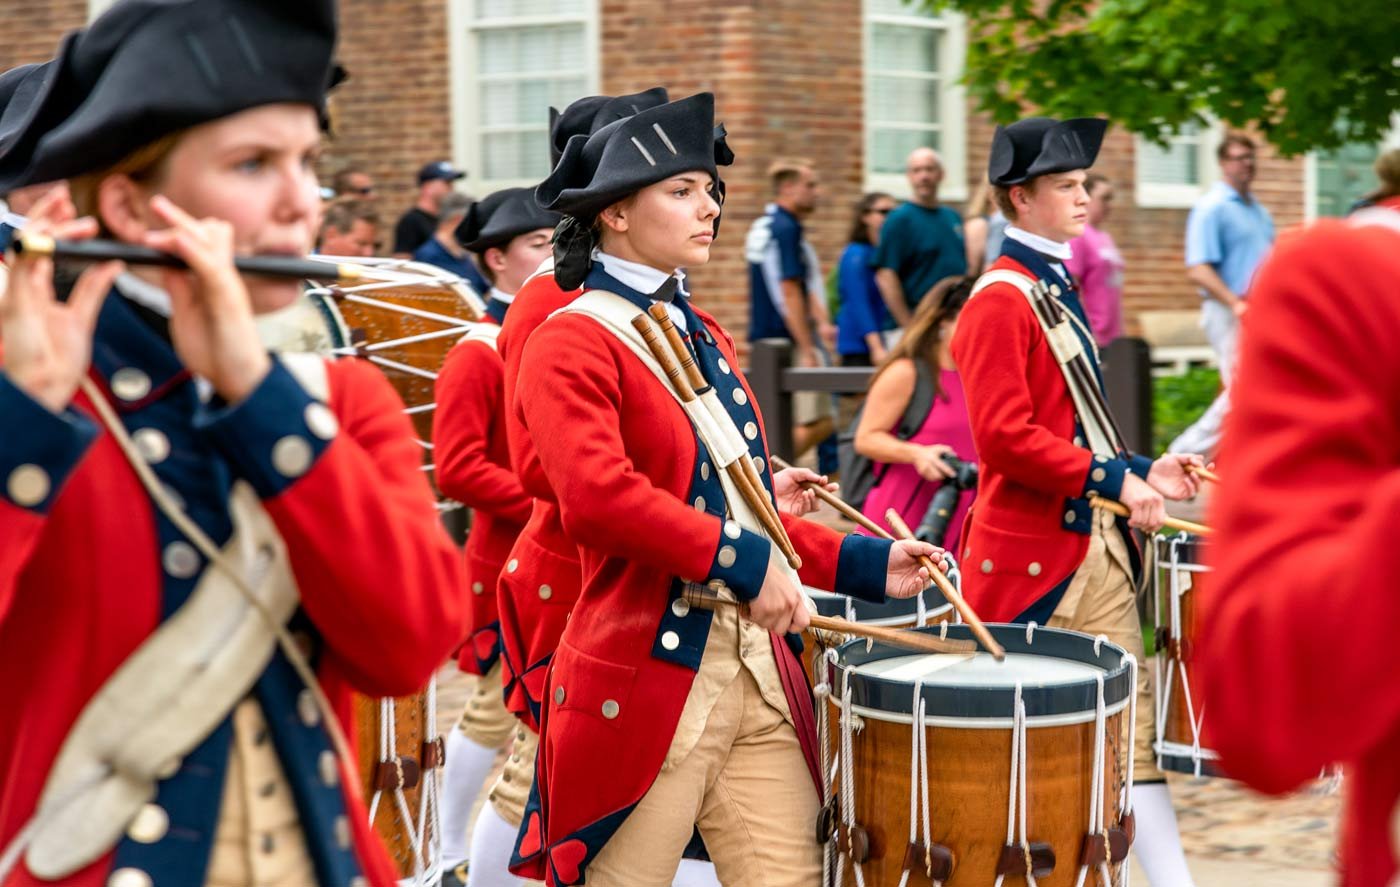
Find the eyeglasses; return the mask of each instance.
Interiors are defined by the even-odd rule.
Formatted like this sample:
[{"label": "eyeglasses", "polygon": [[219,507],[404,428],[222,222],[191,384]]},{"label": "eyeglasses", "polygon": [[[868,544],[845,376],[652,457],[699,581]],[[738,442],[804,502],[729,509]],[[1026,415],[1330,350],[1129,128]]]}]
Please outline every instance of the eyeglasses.
[{"label": "eyeglasses", "polygon": [[892,212],[893,208],[871,208],[869,212],[881,215],[887,215]]},{"label": "eyeglasses", "polygon": [[1255,154],[1251,153],[1249,154],[1229,155],[1224,158],[1226,161],[1237,162],[1255,162],[1256,158]]},{"label": "eyeglasses", "polygon": [[352,188],[348,188],[347,192],[357,194],[363,196],[368,196],[374,193],[374,186],[364,186],[366,187]]}]

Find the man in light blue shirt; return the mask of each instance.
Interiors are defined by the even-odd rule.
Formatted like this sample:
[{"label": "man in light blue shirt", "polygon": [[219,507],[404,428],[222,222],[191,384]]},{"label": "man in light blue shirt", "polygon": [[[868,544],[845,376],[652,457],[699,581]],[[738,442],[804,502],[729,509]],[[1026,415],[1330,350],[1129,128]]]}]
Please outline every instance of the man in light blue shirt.
[{"label": "man in light blue shirt", "polygon": [[[1242,133],[1227,134],[1216,152],[1222,177],[1199,201],[1188,216],[1186,240],[1187,277],[1198,286],[1203,300],[1201,324],[1218,359],[1222,381],[1228,387],[1233,372],[1240,316],[1246,311],[1248,290],[1258,267],[1273,245],[1274,227],[1270,214],[1249,191],[1256,173],[1256,148],[1254,142]],[[1172,443],[1170,451],[1210,454],[1218,444],[1221,424],[1228,407],[1228,392],[1221,394],[1201,418]]]}]

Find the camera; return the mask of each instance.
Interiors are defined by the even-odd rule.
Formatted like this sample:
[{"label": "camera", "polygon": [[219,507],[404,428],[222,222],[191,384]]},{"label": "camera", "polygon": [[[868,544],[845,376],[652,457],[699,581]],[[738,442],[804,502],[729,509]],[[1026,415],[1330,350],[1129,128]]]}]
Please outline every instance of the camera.
[{"label": "camera", "polygon": [[916,539],[943,547],[948,528],[962,492],[976,487],[978,482],[978,468],[975,462],[962,460],[950,453],[944,453],[941,458],[954,470],[953,476],[944,480],[939,486],[915,532]]}]

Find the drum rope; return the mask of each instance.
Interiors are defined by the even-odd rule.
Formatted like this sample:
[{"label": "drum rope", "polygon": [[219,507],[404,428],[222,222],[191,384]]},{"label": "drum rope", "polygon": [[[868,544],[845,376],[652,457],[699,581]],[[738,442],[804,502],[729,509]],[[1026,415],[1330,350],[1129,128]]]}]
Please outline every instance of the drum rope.
[{"label": "drum rope", "polygon": [[[1109,858],[1108,862],[1101,863],[1099,870],[1103,887],[1112,887],[1107,864],[1112,861],[1106,826],[1104,809],[1106,789],[1105,782],[1106,710],[1103,672],[1095,675],[1097,683],[1093,764],[1089,802],[1089,819],[1087,827],[1087,835],[1103,837]],[[1089,864],[1081,862],[1075,887],[1083,887],[1089,870]]]},{"label": "drum rope", "polygon": [[[843,686],[840,730],[841,736],[841,805],[844,822],[847,829],[848,841],[855,827],[854,798],[854,769],[852,745],[853,723],[853,715],[851,705],[851,689],[849,683],[849,672],[842,672]],[[852,856],[852,866],[857,887],[865,887],[862,864]],[[838,865],[837,883],[839,887],[843,867]]]},{"label": "drum rope", "polygon": [[[815,683],[813,689],[820,772],[822,777],[820,802],[824,811],[832,798],[832,782],[834,775],[829,730],[829,699],[831,695],[829,656],[834,657],[835,651],[814,641],[814,656],[813,663]],[[822,857],[823,869],[822,885],[832,884],[832,849],[829,837],[824,840]]]},{"label": "drum rope", "polygon": [[[909,843],[912,847],[918,840],[918,825],[922,822],[925,868],[925,873],[932,873],[930,800],[928,778],[928,757],[926,703],[922,695],[922,680],[915,680],[910,704],[913,715],[911,726],[911,750],[909,832]],[[901,875],[898,887],[907,887],[911,869],[906,865]],[[933,881],[934,887],[940,887],[941,881]]]},{"label": "drum rope", "polygon": [[[1026,763],[1028,757],[1026,711],[1022,696],[1022,683],[1016,681],[1013,710],[1013,729],[1011,745],[1011,760],[1008,797],[1008,821],[1006,846],[1021,846],[1026,862],[1025,878],[1029,887],[1037,887],[1037,882],[1032,870],[1031,852],[1027,838]],[[1001,887],[1005,879],[1005,874],[998,874],[994,887]],[[1021,838],[1019,842],[1015,839],[1018,820]]]},{"label": "drum rope", "polygon": [[[1123,811],[1119,821],[1133,814],[1133,803],[1132,792],[1135,775],[1137,716],[1137,684],[1139,677],[1139,664],[1135,656],[1126,652],[1125,659],[1130,679],[1129,688],[1128,717],[1129,721],[1127,763],[1127,777],[1123,787],[1123,793],[1120,805]],[[1120,866],[1122,887],[1129,887],[1130,877],[1130,867],[1125,858]]]}]

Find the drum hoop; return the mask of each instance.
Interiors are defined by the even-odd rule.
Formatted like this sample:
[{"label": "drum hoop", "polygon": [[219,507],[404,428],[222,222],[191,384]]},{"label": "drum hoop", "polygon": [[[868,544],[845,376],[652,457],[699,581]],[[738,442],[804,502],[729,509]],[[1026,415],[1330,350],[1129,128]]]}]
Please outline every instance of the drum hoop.
[{"label": "drum hoop", "polygon": [[1177,569],[1203,571],[1211,570],[1205,564],[1205,552],[1210,544],[1209,540],[1204,537],[1187,533],[1177,533],[1169,535],[1158,535],[1154,537],[1159,563],[1164,565],[1170,562],[1171,549],[1174,545],[1178,547]]},{"label": "drum hoop", "polygon": [[[1023,625],[993,624],[986,626],[1009,653],[1051,656],[1103,668],[1104,699],[1111,710],[1133,697],[1127,651],[1083,633],[1060,629],[1037,628],[1032,632]],[[913,713],[912,681],[890,679],[856,670],[854,666],[908,654],[898,649],[857,639],[838,647],[832,684],[851,687],[852,705],[875,712],[878,719],[909,718]],[[955,685],[931,680],[923,682],[922,693],[929,722],[945,718],[960,722],[984,719],[1010,722],[1016,691],[1014,686]],[[1097,712],[1098,688],[1097,676],[1048,686],[1021,686],[1021,695],[1028,720],[1073,716]],[[968,625],[946,625],[947,638],[973,639]],[[943,636],[945,627],[912,629]]]},{"label": "drum hoop", "polygon": [[[917,596],[903,599],[891,599],[885,603],[879,604],[819,589],[808,589],[808,591],[820,591],[822,597],[813,596],[819,615],[847,618],[847,601],[852,604],[856,620],[865,624],[896,626],[915,624],[918,612]],[[952,606],[935,586],[924,590],[925,614],[932,617],[951,612]],[[822,604],[824,600],[835,606],[823,609]],[[871,613],[873,618],[864,618],[865,613]]]},{"label": "drum hoop", "polygon": [[[1013,717],[971,717],[927,715],[923,720],[926,727],[966,729],[1009,730],[1013,728]],[[1072,726],[1093,723],[1098,715],[1095,709],[1061,714],[1028,716],[1025,722],[1028,729]],[[914,718],[908,714],[897,714],[886,711],[852,704],[852,711],[864,719],[887,723],[911,725]],[[1111,717],[1126,709],[1129,700],[1125,699],[1105,707],[1105,716]]]},{"label": "drum hoop", "polygon": [[311,290],[306,294],[323,318],[334,348],[340,349],[349,347],[351,343],[351,337],[349,329],[342,314],[336,306],[333,299],[324,291]]}]

